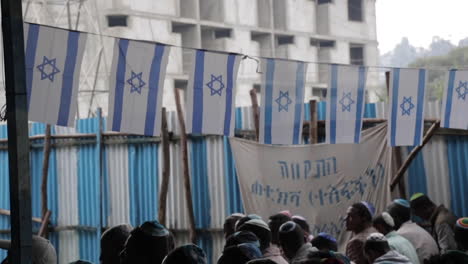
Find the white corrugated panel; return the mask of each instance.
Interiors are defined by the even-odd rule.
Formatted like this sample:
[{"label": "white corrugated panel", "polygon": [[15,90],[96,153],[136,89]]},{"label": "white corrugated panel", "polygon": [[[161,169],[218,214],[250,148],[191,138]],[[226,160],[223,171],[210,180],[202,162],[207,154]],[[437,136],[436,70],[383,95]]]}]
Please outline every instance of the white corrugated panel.
[{"label": "white corrugated panel", "polygon": [[[64,147],[56,148],[57,176],[58,202],[58,218],[57,222],[58,226],[71,226],[79,224],[78,205],[78,190],[77,153],[77,147]],[[58,255],[59,263],[67,263],[79,259],[79,237],[78,232],[73,230],[74,231],[63,231],[59,232],[59,238]],[[71,128],[59,127],[55,128],[57,134],[76,134],[75,129]]]},{"label": "white corrugated panel", "polygon": [[207,155],[208,177],[209,187],[207,188],[210,192],[211,206],[211,228],[215,228],[222,229],[225,217],[226,211],[225,200],[224,161],[224,152],[223,137],[209,137],[206,139],[207,149]]}]

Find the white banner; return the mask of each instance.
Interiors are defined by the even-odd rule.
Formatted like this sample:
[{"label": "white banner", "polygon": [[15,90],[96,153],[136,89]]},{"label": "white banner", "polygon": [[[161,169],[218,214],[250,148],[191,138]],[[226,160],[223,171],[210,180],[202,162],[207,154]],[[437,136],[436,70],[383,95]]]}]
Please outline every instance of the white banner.
[{"label": "white banner", "polygon": [[271,215],[283,210],[289,210],[294,214],[298,214],[306,217],[310,224],[312,233],[326,232],[336,237],[342,247],[348,239],[345,224],[346,209],[355,202],[368,201],[375,205],[378,213],[384,209],[390,200],[391,155],[391,148],[387,146],[386,138],[387,126],[385,124],[363,131],[361,144],[332,145],[324,144],[313,145],[291,146],[262,145],[255,142],[232,138],[230,140],[236,163],[236,167],[244,205],[246,213],[256,213],[266,219]]}]

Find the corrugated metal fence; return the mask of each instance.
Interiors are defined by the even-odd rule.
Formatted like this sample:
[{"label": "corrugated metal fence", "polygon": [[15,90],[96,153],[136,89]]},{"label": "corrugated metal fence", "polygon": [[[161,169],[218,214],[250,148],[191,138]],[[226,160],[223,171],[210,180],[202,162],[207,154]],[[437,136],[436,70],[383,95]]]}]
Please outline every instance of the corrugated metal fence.
[{"label": "corrugated metal fence", "polygon": [[[99,240],[102,228],[123,223],[130,223],[134,226],[157,218],[158,200],[162,169],[162,151],[156,139],[137,136],[115,136],[106,138],[102,145],[98,136],[91,139],[87,137],[62,140],[53,146],[50,159],[48,190],[49,194],[48,205],[52,213],[51,223],[59,231],[52,233],[51,238],[59,253],[59,263],[66,263],[79,259],[85,259],[99,264]],[[197,227],[200,231],[199,242],[214,263],[223,247],[222,225],[226,215],[243,210],[232,154],[227,138],[215,136],[193,137],[189,141],[189,160],[195,216]],[[468,215],[466,187],[468,182],[468,137],[458,136],[435,136],[414,161],[407,176],[409,193],[420,191],[427,193],[437,202],[442,202],[450,206],[459,215]],[[171,165],[167,213],[167,226],[175,231],[178,245],[188,242],[188,224],[180,161],[181,147],[175,139],[170,146]],[[31,163],[33,216],[40,217],[40,190],[43,153],[41,140],[36,140],[32,142]],[[76,128],[55,127],[51,132],[55,135],[100,134],[99,118],[78,120]],[[7,150],[0,149],[0,208],[9,209]],[[250,130],[254,129],[251,107],[236,109],[236,130]],[[384,104],[366,104],[365,117],[385,118]],[[35,123],[30,126],[30,136],[44,134],[44,124]],[[169,129],[176,135],[178,131],[175,113],[168,113]],[[436,117],[438,113],[438,104],[428,104],[428,117]],[[9,230],[9,217],[0,215],[0,230]],[[325,119],[325,102],[320,102],[317,107],[319,120]],[[0,127],[0,138],[7,138],[6,125]],[[305,103],[305,119],[309,121],[309,105]],[[0,232],[0,238],[9,237],[5,232]],[[5,257],[5,252],[0,250],[0,257]],[[102,126],[105,131],[105,123],[103,119]],[[411,149],[405,149],[405,155]]]}]

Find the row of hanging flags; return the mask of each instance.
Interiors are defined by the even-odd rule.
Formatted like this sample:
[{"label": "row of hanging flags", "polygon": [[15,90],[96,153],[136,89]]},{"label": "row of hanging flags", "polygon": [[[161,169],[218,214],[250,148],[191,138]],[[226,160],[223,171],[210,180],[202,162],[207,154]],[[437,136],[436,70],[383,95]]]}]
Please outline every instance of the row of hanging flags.
[{"label": "row of hanging flags", "polygon": [[[74,126],[80,71],[86,43],[87,34],[35,24],[24,23],[25,39],[26,78],[29,120],[64,126]],[[108,130],[159,137],[161,131],[162,95],[170,45],[117,38],[115,42],[110,79],[107,126]],[[186,133],[234,136],[236,80],[242,55],[238,54],[213,52],[204,50],[191,50],[193,58],[189,78],[186,101]],[[266,144],[300,144],[303,121],[304,86],[307,69],[307,62],[265,58],[261,60],[262,72],[260,131],[260,142]],[[367,67],[362,66],[330,64],[326,119],[326,142],[332,144],[360,142],[364,110]],[[427,75],[424,69],[393,68],[391,72],[388,123],[388,141],[390,146],[421,145],[424,127],[424,101]],[[447,88],[444,94],[441,126],[447,128],[468,129],[468,71],[449,70]]]}]

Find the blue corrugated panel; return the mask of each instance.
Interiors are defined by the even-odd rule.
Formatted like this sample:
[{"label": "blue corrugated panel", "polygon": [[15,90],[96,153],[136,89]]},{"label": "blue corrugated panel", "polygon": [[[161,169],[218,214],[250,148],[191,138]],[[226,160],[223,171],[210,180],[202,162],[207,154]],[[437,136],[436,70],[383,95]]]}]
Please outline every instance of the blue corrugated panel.
[{"label": "blue corrugated panel", "polygon": [[237,109],[236,107],[235,116],[235,130],[242,130],[243,127],[242,126],[243,122],[242,124],[242,108],[238,107]]},{"label": "blue corrugated panel", "polygon": [[455,214],[461,217],[468,216],[468,196],[467,192],[468,180],[468,140],[466,136],[447,136],[447,150],[450,176],[451,196],[451,207]]},{"label": "blue corrugated panel", "polygon": [[[81,259],[90,261],[95,263],[99,263],[100,233],[100,214],[101,210],[100,205],[100,181],[99,156],[96,145],[81,145],[79,149],[78,160],[78,203],[79,223],[83,226],[95,227],[98,231],[89,231],[79,230],[80,237],[79,239],[80,257]],[[77,131],[80,133],[97,133],[99,129],[99,118],[91,118],[93,119],[78,120],[77,125]]]},{"label": "blue corrugated panel", "polygon": [[325,120],[326,118],[326,103],[325,101],[321,101],[317,103],[317,116],[318,120]]},{"label": "blue corrugated panel", "polygon": [[310,113],[310,103],[305,103],[304,106],[304,121],[309,121],[311,120]]},{"label": "blue corrugated panel", "polygon": [[376,105],[373,103],[367,103],[369,104],[365,104],[364,118],[376,118]]},{"label": "blue corrugated panel", "polygon": [[[410,196],[415,193],[419,192],[427,194],[427,181],[425,171],[424,161],[422,152],[419,152],[416,157],[412,162],[408,170],[408,189]],[[414,147],[407,147],[408,154],[410,153]]]},{"label": "blue corrugated panel", "polygon": [[[10,206],[9,191],[9,175],[8,152],[5,150],[0,150],[0,208],[9,210]],[[10,217],[6,216],[0,215],[0,230],[10,230]],[[0,128],[0,139],[7,139],[7,126],[3,124]],[[0,249],[0,261],[6,257],[7,251]],[[0,239],[9,239],[9,234],[0,234]]]},{"label": "blue corrugated panel", "polygon": [[190,157],[191,161],[192,191],[192,195],[196,225],[197,228],[209,228],[211,225],[211,210],[210,191],[208,179],[207,156],[206,140],[200,137],[191,140],[191,150]]},{"label": "blue corrugated panel", "polygon": [[128,148],[129,170],[129,180],[130,208],[130,215],[131,223],[134,227],[143,223],[143,222],[157,219],[158,195],[158,146],[155,144],[142,144],[140,145],[129,145]]},{"label": "blue corrugated panel", "polygon": [[235,166],[235,162],[232,153],[228,137],[224,137],[224,144],[225,162],[224,161],[225,168],[225,199],[227,204],[225,205],[226,211],[226,215],[229,215],[233,213],[239,212],[243,213],[244,212],[242,199],[241,198],[240,190],[237,177]]},{"label": "blue corrugated panel", "polygon": [[[197,236],[197,245],[202,248],[205,252],[207,257],[208,263],[215,263],[215,261],[213,259],[213,242],[212,235],[209,233],[204,232]],[[222,253],[220,252],[216,252],[216,254]]]}]

